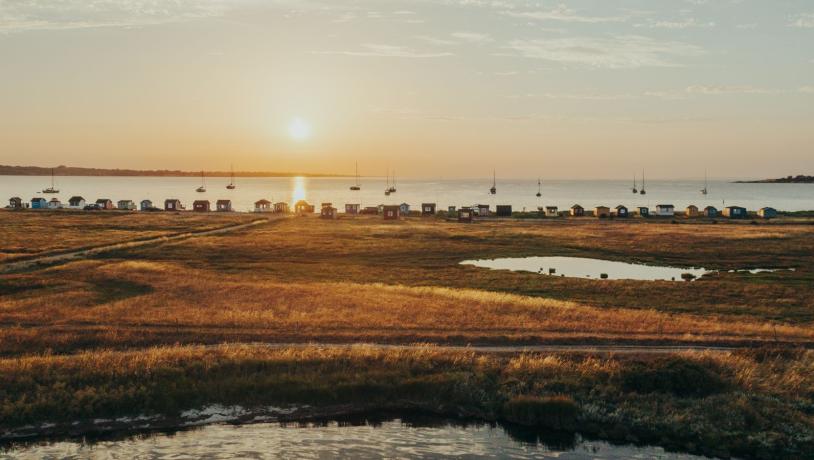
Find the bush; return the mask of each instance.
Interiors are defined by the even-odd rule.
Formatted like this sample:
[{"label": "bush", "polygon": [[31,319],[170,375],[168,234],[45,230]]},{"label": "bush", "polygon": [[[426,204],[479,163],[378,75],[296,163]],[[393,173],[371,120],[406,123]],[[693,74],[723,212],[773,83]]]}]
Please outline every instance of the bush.
[{"label": "bush", "polygon": [[513,398],[504,404],[503,409],[504,416],[507,421],[523,425],[543,427],[560,430],[576,430],[576,419],[580,409],[570,397],[562,395],[548,397],[519,396]]},{"label": "bush", "polygon": [[623,390],[642,394],[655,393],[667,393],[682,397],[702,397],[722,392],[728,387],[727,383],[716,371],[697,362],[676,357],[660,358],[648,363],[638,363],[624,370],[621,375]]}]

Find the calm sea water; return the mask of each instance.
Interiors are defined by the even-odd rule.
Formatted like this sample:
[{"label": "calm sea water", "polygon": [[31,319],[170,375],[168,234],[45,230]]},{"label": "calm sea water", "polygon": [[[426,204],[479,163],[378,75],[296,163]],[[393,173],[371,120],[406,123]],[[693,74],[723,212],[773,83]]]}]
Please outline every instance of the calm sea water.
[{"label": "calm sea water", "polygon": [[374,425],[366,423],[353,425],[332,423],[321,426],[285,426],[274,423],[242,425],[211,425],[170,435],[158,435],[92,443],[62,442],[15,448],[6,452],[0,451],[0,458],[29,459],[83,459],[87,458],[110,459],[268,459],[284,458],[313,459],[351,458],[355,459],[406,458],[461,458],[470,459],[493,458],[528,459],[536,458],[579,459],[658,459],[693,460],[705,457],[668,453],[656,447],[615,446],[602,442],[585,441],[576,436],[548,441],[533,436],[511,434],[502,428],[485,425],[425,424],[419,425],[403,423],[400,419]]},{"label": "calm sea water", "polygon": [[254,201],[263,198],[291,203],[302,198],[312,203],[333,202],[341,211],[346,203],[359,203],[365,206],[408,203],[417,209],[422,202],[436,202],[441,210],[450,205],[496,204],[511,204],[515,210],[536,210],[538,206],[554,205],[563,209],[577,203],[587,208],[602,205],[613,207],[621,203],[629,207],[672,203],[680,210],[690,204],[705,206],[739,205],[754,210],[767,205],[785,211],[814,210],[814,184],[738,184],[721,181],[710,181],[708,196],[702,196],[699,191],[703,184],[699,181],[648,181],[646,195],[632,195],[629,181],[596,180],[592,181],[547,181],[542,184],[542,198],[536,198],[537,182],[532,180],[497,181],[498,195],[489,195],[490,180],[399,180],[397,193],[387,196],[383,194],[385,179],[369,178],[361,180],[362,191],[349,191],[353,178],[238,178],[236,191],[224,188],[229,178],[207,178],[207,193],[196,193],[195,189],[202,183],[199,177],[56,177],[56,185],[62,193],[54,195],[41,194],[41,190],[50,185],[50,177],[26,176],[0,176],[0,197],[4,202],[13,195],[28,200],[39,195],[49,199],[54,196],[65,202],[73,195],[80,195],[90,202],[100,198],[139,200],[148,199],[161,206],[165,198],[179,198],[189,208],[195,199],[231,199],[235,210],[243,211],[252,209]]}]

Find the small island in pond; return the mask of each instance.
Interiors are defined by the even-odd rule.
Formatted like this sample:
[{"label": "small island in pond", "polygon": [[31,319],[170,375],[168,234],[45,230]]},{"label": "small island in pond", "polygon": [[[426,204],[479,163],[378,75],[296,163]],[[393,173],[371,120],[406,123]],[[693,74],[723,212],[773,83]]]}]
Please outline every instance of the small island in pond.
[{"label": "small island in pond", "polygon": [[814,183],[814,176],[800,175],[795,176],[788,176],[783,178],[771,179],[754,180],[740,181],[735,181],[735,183]]}]

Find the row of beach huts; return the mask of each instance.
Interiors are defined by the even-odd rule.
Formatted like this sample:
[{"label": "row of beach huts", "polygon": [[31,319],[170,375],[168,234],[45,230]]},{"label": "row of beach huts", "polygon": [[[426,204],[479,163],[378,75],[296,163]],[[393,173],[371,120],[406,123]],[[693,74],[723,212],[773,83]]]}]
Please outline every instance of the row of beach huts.
[{"label": "row of beach huts", "polygon": [[[702,209],[693,205],[687,206],[682,213],[678,213],[672,204],[658,204],[652,212],[649,207],[636,207],[633,211],[622,204],[614,208],[598,206],[590,210],[576,204],[564,211],[555,206],[538,207],[539,217],[591,217],[602,218],[655,217],[674,217],[679,214],[689,218],[696,217],[706,217],[711,218],[722,217],[736,219],[749,218],[750,214],[746,208],[735,206],[727,206],[719,210],[712,206],[707,206]],[[87,201],[81,196],[72,196],[66,204],[55,198],[48,200],[42,197],[36,197],[27,202],[18,197],[11,197],[7,209],[51,209],[149,211],[185,211],[185,207],[179,199],[165,199],[162,207],[158,207],[150,200],[144,199],[137,205],[133,200],[120,200],[114,203],[111,199],[101,198],[91,202]],[[345,215],[381,215],[388,220],[414,215],[429,216],[438,214],[436,203],[422,203],[420,211],[413,211],[408,203],[397,205],[383,205],[363,207],[357,203],[345,204]],[[462,222],[471,222],[474,218],[491,217],[511,217],[513,213],[512,205],[496,205],[494,213],[487,204],[459,207],[451,206],[447,207],[446,216]],[[316,207],[303,200],[296,202],[292,210],[287,202],[272,202],[262,198],[254,203],[254,212],[263,213],[289,214],[292,212],[299,215],[312,214],[316,213]],[[233,212],[232,200],[222,199],[214,202],[214,209],[210,200],[195,200],[192,205],[192,212]],[[324,218],[338,218],[338,209],[331,203],[321,203],[319,214]],[[777,218],[777,211],[770,207],[763,207],[754,214],[762,218]]]}]

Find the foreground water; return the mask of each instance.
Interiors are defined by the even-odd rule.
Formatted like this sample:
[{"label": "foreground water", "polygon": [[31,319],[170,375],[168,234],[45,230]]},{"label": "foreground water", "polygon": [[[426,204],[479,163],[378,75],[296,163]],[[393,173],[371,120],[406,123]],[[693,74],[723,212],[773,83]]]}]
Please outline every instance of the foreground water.
[{"label": "foreground water", "polygon": [[767,206],[787,211],[814,210],[814,184],[739,184],[716,180],[709,184],[710,193],[704,197],[698,192],[702,185],[697,181],[649,181],[646,195],[633,195],[627,181],[543,181],[540,199],[536,197],[537,180],[498,180],[496,196],[488,194],[492,179],[474,180],[399,180],[396,193],[389,196],[383,194],[385,179],[369,178],[361,180],[362,191],[349,191],[353,178],[238,178],[236,190],[225,189],[228,178],[207,178],[207,193],[196,193],[195,189],[202,183],[198,177],[56,177],[56,186],[61,193],[53,195],[41,194],[42,189],[50,185],[50,177],[28,176],[0,176],[0,198],[4,201],[15,195],[27,200],[40,195],[49,199],[56,197],[65,202],[72,196],[79,195],[91,201],[101,198],[135,200],[149,199],[160,205],[166,198],[179,198],[190,208],[194,199],[232,199],[235,210],[244,211],[252,209],[254,202],[262,198],[292,203],[302,198],[314,203],[331,202],[342,209],[345,203],[359,203],[364,206],[409,203],[417,210],[422,202],[436,202],[441,210],[451,205],[457,206],[479,204],[511,204],[515,210],[536,210],[538,206],[557,206],[563,210],[577,203],[587,208],[602,205],[613,207],[620,204],[630,207],[673,203],[678,211],[690,204],[705,206],[740,205],[752,210]]},{"label": "foreground water", "polygon": [[617,446],[602,442],[586,441],[575,435],[562,435],[545,438],[529,432],[509,432],[502,427],[479,424],[464,425],[446,422],[406,422],[397,419],[378,423],[330,423],[318,425],[283,425],[275,423],[264,423],[245,425],[211,425],[188,431],[90,443],[64,442],[19,447],[0,453],[0,458],[44,459],[69,458],[130,459],[175,459],[292,458],[305,459],[350,458],[358,459],[371,458],[508,458],[519,459],[542,458],[575,459],[664,459],[687,460],[704,458],[696,456],[668,453],[656,447]]},{"label": "foreground water", "polygon": [[709,272],[702,268],[686,268],[637,264],[588,258],[551,256],[545,257],[505,258],[462,261],[461,264],[493,269],[504,270],[533,272],[555,276],[579,277],[600,279],[604,275],[609,279],[648,280],[646,281],[663,280],[682,281],[682,274],[691,274],[695,279]]}]

